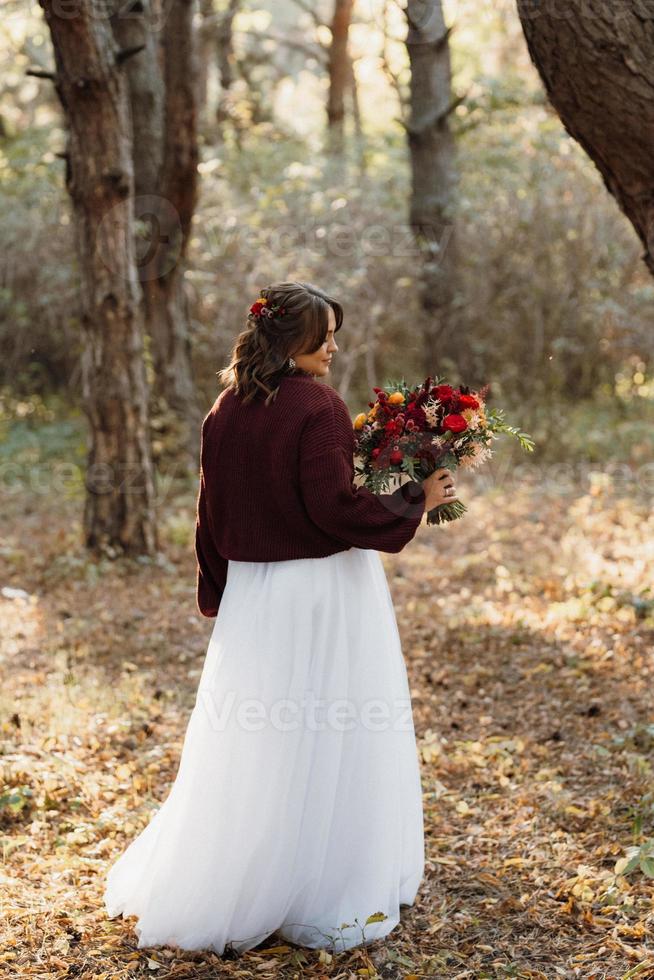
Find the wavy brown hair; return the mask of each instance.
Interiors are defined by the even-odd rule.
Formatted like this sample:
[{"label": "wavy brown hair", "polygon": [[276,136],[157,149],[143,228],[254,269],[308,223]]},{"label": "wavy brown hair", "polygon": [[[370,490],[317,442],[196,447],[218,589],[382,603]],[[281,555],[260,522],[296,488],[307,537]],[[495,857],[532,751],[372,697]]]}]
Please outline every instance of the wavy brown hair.
[{"label": "wavy brown hair", "polygon": [[288,364],[288,359],[296,354],[313,353],[325,342],[329,325],[329,307],[334,311],[337,331],[342,326],[343,310],[339,303],[312,284],[294,281],[287,281],[272,284],[260,290],[259,295],[269,301],[267,305],[284,309],[283,315],[248,317],[245,329],[237,337],[232,350],[230,363],[217,374],[219,381],[239,394],[245,404],[258,393],[266,396],[266,404],[275,399],[283,376],[293,373]]}]

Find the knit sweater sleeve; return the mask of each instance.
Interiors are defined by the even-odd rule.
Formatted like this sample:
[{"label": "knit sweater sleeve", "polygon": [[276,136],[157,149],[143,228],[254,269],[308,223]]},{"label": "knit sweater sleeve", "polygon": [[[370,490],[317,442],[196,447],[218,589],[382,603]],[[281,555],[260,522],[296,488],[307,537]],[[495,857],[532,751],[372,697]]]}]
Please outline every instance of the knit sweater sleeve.
[{"label": "knit sweater sleeve", "polygon": [[197,561],[196,590],[196,601],[198,609],[204,617],[216,617],[226,582],[228,562],[217,550],[212,537],[207,508],[207,498],[203,458],[205,426],[203,422],[202,434],[200,479],[196,510],[195,541],[194,549]]},{"label": "knit sweater sleeve", "polygon": [[337,393],[332,392],[319,410],[314,410],[304,423],[300,443],[300,482],[303,501],[311,520],[330,536],[351,547],[369,548],[387,552],[399,552],[413,537],[421,521],[425,507],[425,491],[420,483],[409,480],[392,493],[375,494],[366,488],[354,485],[354,462],[355,440],[352,422],[346,404]]}]

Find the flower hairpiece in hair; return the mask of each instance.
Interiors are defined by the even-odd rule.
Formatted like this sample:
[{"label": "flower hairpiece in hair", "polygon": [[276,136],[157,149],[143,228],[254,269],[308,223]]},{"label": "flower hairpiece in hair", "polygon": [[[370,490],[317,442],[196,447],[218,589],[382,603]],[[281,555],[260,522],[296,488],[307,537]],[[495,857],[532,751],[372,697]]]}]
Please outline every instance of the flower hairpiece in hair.
[{"label": "flower hairpiece in hair", "polygon": [[267,298],[260,296],[250,308],[248,316],[249,318],[265,316],[270,318],[276,315],[282,316],[285,312],[285,308],[280,305],[270,304]]}]

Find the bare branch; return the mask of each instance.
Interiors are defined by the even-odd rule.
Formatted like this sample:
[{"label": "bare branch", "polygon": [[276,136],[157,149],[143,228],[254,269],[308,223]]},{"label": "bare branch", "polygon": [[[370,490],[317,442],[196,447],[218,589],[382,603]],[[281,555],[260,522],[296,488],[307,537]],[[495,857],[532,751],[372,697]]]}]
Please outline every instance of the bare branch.
[{"label": "bare branch", "polygon": [[450,25],[446,30],[442,36],[433,42],[437,50],[439,50],[449,43],[450,37],[454,29],[454,25]]},{"label": "bare branch", "polygon": [[56,76],[54,72],[36,68],[33,68],[26,70],[25,75],[45,79],[52,81],[56,81]]},{"label": "bare branch", "polygon": [[383,5],[382,18],[382,49],[380,53],[380,58],[383,70],[396,92],[400,109],[401,117],[398,121],[405,126],[405,120],[408,116],[409,112],[408,108],[410,99],[408,93],[404,90],[400,81],[399,74],[392,68],[389,57],[388,44],[389,40],[396,40],[390,37],[387,31],[388,15],[388,0]]},{"label": "bare branch", "polygon": [[452,101],[444,110],[439,107],[435,107],[433,111],[424,117],[418,125],[405,122],[403,124],[408,134],[414,136],[418,135],[437,125],[448,116],[461,104],[465,101],[468,96],[468,91],[452,100]]},{"label": "bare branch", "polygon": [[262,32],[252,29],[240,31],[240,33],[260,39],[269,39],[287,47],[301,51],[310,57],[315,58],[325,66],[328,62],[328,48],[319,42],[312,46],[311,42],[306,42],[270,32],[271,31]]},{"label": "bare branch", "polygon": [[320,18],[314,9],[311,3],[306,0],[292,0],[301,10],[310,15],[317,27],[329,26],[329,24]]},{"label": "bare branch", "polygon": [[139,45],[123,49],[118,52],[116,56],[116,64],[120,66],[126,62],[130,58],[145,49],[146,45],[144,44]]}]

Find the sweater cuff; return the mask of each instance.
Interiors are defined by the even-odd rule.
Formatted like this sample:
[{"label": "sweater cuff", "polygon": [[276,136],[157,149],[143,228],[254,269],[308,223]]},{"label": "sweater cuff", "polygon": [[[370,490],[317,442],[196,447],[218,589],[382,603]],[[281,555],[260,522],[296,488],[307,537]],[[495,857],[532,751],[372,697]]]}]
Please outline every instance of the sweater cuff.
[{"label": "sweater cuff", "polygon": [[204,616],[208,618],[212,618],[217,616],[220,599],[216,592],[207,582],[199,566],[198,565],[196,581],[196,604],[199,612]]},{"label": "sweater cuff", "polygon": [[392,494],[383,495],[387,506],[399,517],[420,521],[424,512],[426,500],[426,493],[421,483],[413,480],[409,480],[401,485]]}]

